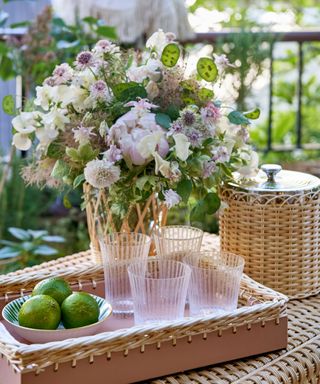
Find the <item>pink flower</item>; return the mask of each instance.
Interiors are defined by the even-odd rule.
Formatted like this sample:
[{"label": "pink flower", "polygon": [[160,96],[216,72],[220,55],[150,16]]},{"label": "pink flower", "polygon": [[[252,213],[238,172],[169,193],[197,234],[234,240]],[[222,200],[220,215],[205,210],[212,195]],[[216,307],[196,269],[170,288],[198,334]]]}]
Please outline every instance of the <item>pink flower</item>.
[{"label": "pink flower", "polygon": [[53,72],[53,77],[55,85],[58,85],[63,84],[71,80],[73,76],[73,71],[71,67],[66,63],[64,63],[56,67],[55,70]]},{"label": "pink flower", "polygon": [[107,89],[107,84],[102,80],[98,80],[90,86],[90,92],[91,96],[95,99],[104,99],[108,98],[109,94],[108,87]]},{"label": "pink flower", "polygon": [[212,150],[213,158],[211,159],[217,163],[224,163],[229,161],[230,159],[230,154],[227,147],[223,146],[219,146]]},{"label": "pink flower", "polygon": [[203,172],[202,174],[204,179],[209,178],[217,168],[217,167],[214,161],[205,161],[203,165]]},{"label": "pink flower", "polygon": [[109,149],[103,153],[105,159],[111,163],[115,164],[114,163],[121,160],[122,158],[122,153],[120,149],[115,146],[116,145],[111,144]]},{"label": "pink flower", "polygon": [[165,198],[165,203],[169,209],[176,205],[180,203],[181,199],[180,195],[179,195],[174,191],[171,189],[164,191],[163,194]]},{"label": "pink flower", "polygon": [[235,68],[236,67],[234,64],[230,64],[229,60],[226,56],[225,54],[220,55],[214,54],[213,55],[215,59],[215,63],[217,67],[220,72],[224,71],[227,67],[231,67]]},{"label": "pink flower", "polygon": [[158,106],[154,104],[150,103],[148,99],[144,99],[138,98],[138,101],[131,101],[125,104],[125,107],[132,107],[137,110],[144,111],[149,111],[153,108],[158,108]]},{"label": "pink flower", "polygon": [[206,123],[212,124],[218,121],[218,120],[221,116],[221,112],[220,107],[219,107],[213,104],[215,103],[209,102],[203,109],[202,107],[200,112],[203,120],[205,124]]},{"label": "pink flower", "polygon": [[96,134],[91,131],[95,128],[93,127],[85,127],[85,126],[81,124],[76,128],[78,129],[72,129],[73,134],[74,132],[74,137],[75,141],[80,143],[80,145],[88,143],[90,140],[90,136],[96,136]]},{"label": "pink flower", "polygon": [[85,70],[83,69],[87,68],[91,67],[95,65],[95,60],[93,54],[89,51],[84,51],[80,53],[77,56],[75,63],[76,67],[80,70]]}]

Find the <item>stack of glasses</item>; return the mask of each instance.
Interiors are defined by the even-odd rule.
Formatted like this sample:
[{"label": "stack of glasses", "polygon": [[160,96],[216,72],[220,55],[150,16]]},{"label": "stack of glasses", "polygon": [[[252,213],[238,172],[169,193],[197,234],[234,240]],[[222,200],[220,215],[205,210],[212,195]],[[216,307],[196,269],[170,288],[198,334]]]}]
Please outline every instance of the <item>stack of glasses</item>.
[{"label": "stack of glasses", "polygon": [[148,322],[170,321],[181,319],[185,316],[187,296],[190,316],[201,316],[212,313],[218,314],[223,312],[236,310],[237,306],[240,283],[244,265],[244,259],[239,256],[224,252],[220,253],[216,251],[200,252],[203,236],[203,232],[199,229],[188,226],[168,226],[159,228],[153,235],[157,257],[148,257],[151,242],[151,238],[147,235],[134,233],[117,233],[105,235],[100,235],[100,246],[104,262],[105,284],[106,299],[110,302],[113,308],[113,314],[122,318],[134,317],[135,323],[140,324]]}]

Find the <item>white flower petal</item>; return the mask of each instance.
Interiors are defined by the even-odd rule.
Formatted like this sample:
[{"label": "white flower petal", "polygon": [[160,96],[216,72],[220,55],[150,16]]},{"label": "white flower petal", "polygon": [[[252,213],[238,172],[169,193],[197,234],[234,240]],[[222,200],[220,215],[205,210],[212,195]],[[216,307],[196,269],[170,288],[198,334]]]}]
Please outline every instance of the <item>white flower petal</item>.
[{"label": "white flower petal", "polygon": [[186,161],[190,153],[189,149],[190,145],[190,143],[188,140],[187,136],[181,133],[179,133],[172,136],[175,142],[175,146],[176,154],[179,159],[183,161]]},{"label": "white flower petal", "polygon": [[141,156],[146,159],[153,155],[155,152],[157,146],[160,142],[162,137],[163,137],[163,132],[159,131],[149,135],[147,135],[141,139],[137,146],[137,149]]},{"label": "white flower petal", "polygon": [[24,151],[28,150],[31,147],[32,143],[32,142],[28,136],[24,134],[18,133],[17,133],[13,135],[13,145],[18,149]]}]

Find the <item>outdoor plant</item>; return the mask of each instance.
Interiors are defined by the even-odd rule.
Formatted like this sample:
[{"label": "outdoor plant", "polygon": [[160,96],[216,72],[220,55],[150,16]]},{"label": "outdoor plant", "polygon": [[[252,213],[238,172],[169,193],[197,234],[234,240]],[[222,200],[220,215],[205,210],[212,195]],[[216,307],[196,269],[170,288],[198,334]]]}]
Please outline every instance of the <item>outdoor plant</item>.
[{"label": "outdoor plant", "polygon": [[[172,33],[165,33],[161,30],[150,37],[146,44],[146,52],[133,55],[107,40],[101,40],[90,50],[80,52],[72,65],[64,63],[55,68],[52,75],[36,91],[33,110],[28,112],[20,111],[12,122],[14,130],[13,143],[20,150],[32,150],[32,163],[23,169],[23,176],[27,183],[60,188],[65,185],[75,189],[85,182],[97,190],[107,188],[109,209],[116,218],[123,219],[132,205],[146,200],[154,193],[170,208],[182,202],[187,203],[192,194],[198,202],[191,212],[191,222],[200,222],[206,214],[213,214],[220,206],[217,189],[221,182],[232,177],[232,172],[237,171],[244,177],[251,177],[257,171],[258,157],[248,143],[250,119],[256,119],[259,115],[259,110],[243,113],[215,98],[215,88],[219,87],[226,69],[232,66],[225,55],[212,57],[201,57],[190,75],[185,74],[187,63],[181,56],[182,49]],[[5,103],[15,109],[9,98]]]},{"label": "outdoor plant", "polygon": [[0,78],[6,80],[21,75],[23,76],[25,94],[29,97],[35,86],[41,84],[45,78],[49,76],[52,71],[57,64],[63,61],[72,62],[74,54],[81,49],[87,49],[91,46],[100,38],[106,37],[110,39],[116,38],[115,28],[104,25],[104,21],[91,17],[87,17],[81,20],[77,20],[75,25],[68,25],[60,18],[54,17],[51,7],[47,6],[37,17],[34,21],[26,21],[9,26],[12,28],[21,27],[26,27],[26,33],[21,36],[9,36],[6,41],[0,42]]},{"label": "outdoor plant", "polygon": [[13,261],[21,267],[31,266],[42,261],[42,257],[51,257],[58,254],[58,250],[55,248],[46,244],[47,243],[62,243],[66,240],[60,236],[50,236],[46,230],[33,230],[29,229],[25,230],[20,228],[11,227],[7,230],[16,241],[0,240],[0,244],[4,246],[4,247],[0,249],[0,265],[2,261],[8,262]]}]

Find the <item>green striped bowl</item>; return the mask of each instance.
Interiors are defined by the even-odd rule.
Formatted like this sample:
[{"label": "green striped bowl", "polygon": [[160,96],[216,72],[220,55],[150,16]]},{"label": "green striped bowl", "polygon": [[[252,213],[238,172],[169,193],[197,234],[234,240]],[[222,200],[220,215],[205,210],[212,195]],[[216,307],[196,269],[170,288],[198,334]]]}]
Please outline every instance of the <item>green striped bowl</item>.
[{"label": "green striped bowl", "polygon": [[45,330],[28,328],[20,326],[18,320],[18,316],[20,309],[24,302],[28,300],[31,296],[24,296],[10,302],[3,308],[2,315],[6,323],[8,330],[14,334],[27,341],[34,343],[44,343],[54,341],[59,341],[71,338],[93,335],[103,331],[104,324],[112,312],[111,305],[104,299],[98,296],[91,295],[98,303],[100,310],[99,319],[97,323],[77,328],[65,329],[61,322],[56,330]]}]

